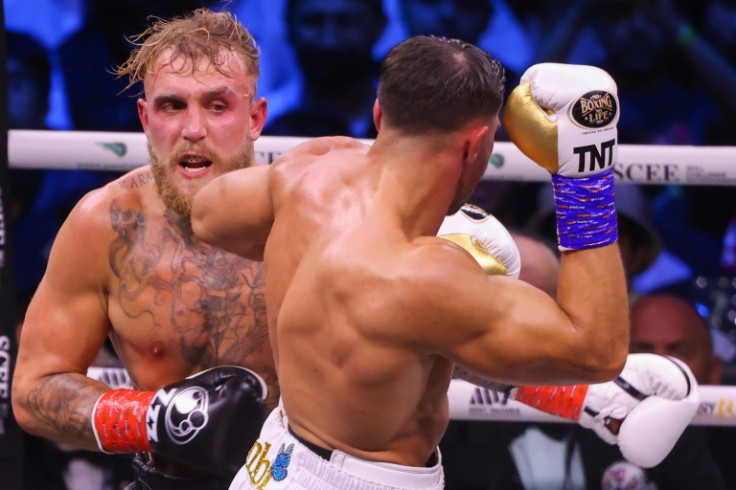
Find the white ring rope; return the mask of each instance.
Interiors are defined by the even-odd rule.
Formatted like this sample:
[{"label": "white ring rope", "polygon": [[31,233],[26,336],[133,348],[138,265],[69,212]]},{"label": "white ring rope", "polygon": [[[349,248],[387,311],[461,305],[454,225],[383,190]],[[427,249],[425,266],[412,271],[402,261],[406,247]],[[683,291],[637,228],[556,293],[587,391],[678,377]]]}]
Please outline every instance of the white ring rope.
[{"label": "white ring rope", "polygon": [[[557,417],[540,411],[514,400],[507,400],[504,393],[490,390],[461,380],[452,379],[448,393],[450,418],[456,420],[494,421],[501,422],[556,422],[571,423],[570,420]],[[736,425],[736,386],[699,385],[700,401],[698,411],[690,425],[729,426]],[[134,389],[127,371],[121,367],[90,367],[86,373],[89,377],[105,383],[112,388],[121,388]]]},{"label": "white ring rope", "polygon": [[[8,151],[9,163],[12,168],[63,169],[84,169],[125,171],[150,163],[144,133],[67,131],[49,130],[10,130],[8,134]],[[614,172],[618,181],[630,183],[669,185],[705,185],[736,186],[736,147],[722,146],[698,146],[632,145],[620,144]],[[521,153],[511,142],[497,142],[484,178],[488,180],[549,181],[549,174]],[[270,163],[279,154],[311,138],[263,136],[255,141],[256,156],[261,161]]]}]

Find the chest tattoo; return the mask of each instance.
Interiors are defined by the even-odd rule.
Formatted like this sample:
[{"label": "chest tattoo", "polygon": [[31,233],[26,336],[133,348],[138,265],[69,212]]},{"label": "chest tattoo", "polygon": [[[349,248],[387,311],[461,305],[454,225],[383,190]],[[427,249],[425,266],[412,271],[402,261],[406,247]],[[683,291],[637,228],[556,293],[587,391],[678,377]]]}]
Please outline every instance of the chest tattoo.
[{"label": "chest tattoo", "polygon": [[151,219],[140,209],[126,209],[117,202],[113,202],[110,209],[111,224],[117,235],[109,247],[109,261],[118,282],[115,294],[121,309],[126,316],[143,324],[153,323],[153,327],[178,339],[182,356],[186,361],[204,366],[220,364],[224,362],[241,363],[252,352],[262,349],[268,341],[264,292],[264,271],[261,263],[248,260],[202,243],[194,237],[189,221],[171,214]]}]

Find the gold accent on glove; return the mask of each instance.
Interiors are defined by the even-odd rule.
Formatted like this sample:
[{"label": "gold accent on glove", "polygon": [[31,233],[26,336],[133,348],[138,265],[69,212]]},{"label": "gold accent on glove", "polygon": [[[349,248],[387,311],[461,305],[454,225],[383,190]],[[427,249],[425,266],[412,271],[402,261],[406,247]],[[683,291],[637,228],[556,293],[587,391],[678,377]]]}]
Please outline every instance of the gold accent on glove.
[{"label": "gold accent on glove", "polygon": [[558,144],[557,123],[549,120],[544,113],[554,115],[554,110],[540,107],[532,97],[531,86],[527,81],[518,85],[509,96],[504,111],[503,122],[513,143],[528,157],[551,173],[557,173],[559,168],[558,159]]},{"label": "gold accent on glove", "polygon": [[466,234],[457,233],[453,234],[442,235],[441,237],[450,241],[460,246],[464,249],[469,252],[482,268],[488,275],[509,275],[506,267],[501,263],[489,252],[481,241]]}]

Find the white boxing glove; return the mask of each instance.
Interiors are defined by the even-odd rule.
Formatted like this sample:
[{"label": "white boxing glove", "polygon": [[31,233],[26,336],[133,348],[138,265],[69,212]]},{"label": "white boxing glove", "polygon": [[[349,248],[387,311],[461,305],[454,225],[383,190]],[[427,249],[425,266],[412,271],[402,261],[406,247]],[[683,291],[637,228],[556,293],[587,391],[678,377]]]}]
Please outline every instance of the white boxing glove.
[{"label": "white boxing glove", "polygon": [[617,124],[619,117],[619,107],[616,83],[607,72],[594,66],[553,63],[541,63],[532,66],[522,75],[520,83],[509,96],[504,111],[504,124],[514,144],[526,155],[551,173],[572,177],[582,177],[598,173],[612,166],[616,159]]},{"label": "white boxing glove", "polygon": [[519,277],[521,266],[520,254],[517,246],[509,232],[497,219],[480,208],[466,203],[458,212],[445,218],[436,236],[452,241],[469,252],[489,275],[505,275],[515,278]]},{"label": "white boxing glove", "polygon": [[510,397],[544,412],[577,421],[582,426],[592,430],[607,443],[618,445],[624,457],[631,462],[645,468],[656,466],[667,456],[697,411],[699,400],[697,383],[691,371],[683,362],[671,357],[652,354],[629,354],[624,368],[619,376],[613,381],[598,384],[566,386],[520,386],[510,390]]},{"label": "white boxing glove", "polygon": [[[672,357],[652,354],[630,354],[622,372],[614,381],[590,385],[579,421],[581,426],[592,429],[604,440],[610,444],[617,444],[626,460],[645,468],[656,466],[667,456],[696,413],[699,405],[698,385],[691,371],[685,363]],[[611,424],[612,420],[622,420],[618,430]]]},{"label": "white boxing glove", "polygon": [[620,116],[616,84],[607,72],[594,66],[551,63],[541,63],[532,66],[524,73],[519,84],[509,96],[504,113],[504,123],[513,142],[523,153],[552,174],[559,246],[562,251],[595,248],[611,244],[617,240],[617,223],[615,202],[613,168],[617,155],[617,123]]}]

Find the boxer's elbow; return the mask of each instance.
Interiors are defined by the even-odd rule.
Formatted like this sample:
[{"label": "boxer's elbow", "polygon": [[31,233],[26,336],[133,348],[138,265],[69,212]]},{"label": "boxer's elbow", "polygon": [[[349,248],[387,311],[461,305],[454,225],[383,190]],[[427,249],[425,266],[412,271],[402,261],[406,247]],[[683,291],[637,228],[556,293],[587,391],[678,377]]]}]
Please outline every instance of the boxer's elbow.
[{"label": "boxer's elbow", "polygon": [[599,383],[611,381],[617,377],[623,369],[628,355],[628,340],[624,343],[617,340],[606,344],[596,346],[591,349],[585,349],[578,358],[581,362],[581,369],[589,379],[585,380],[589,383]]},{"label": "boxer's elbow", "polygon": [[13,382],[11,397],[11,404],[14,418],[20,428],[26,432],[33,435],[43,435],[41,432],[40,421],[30,409],[29,398],[31,390],[27,387],[27,383],[20,379],[16,376]]},{"label": "boxer's elbow", "polygon": [[572,354],[571,358],[577,361],[581,373],[587,373],[589,383],[608,382],[618,376],[623,369],[629,352],[629,324],[627,315],[617,315],[613,317],[601,317],[588,319],[588,321],[575,324],[574,334],[568,339],[571,341],[570,350]]}]

